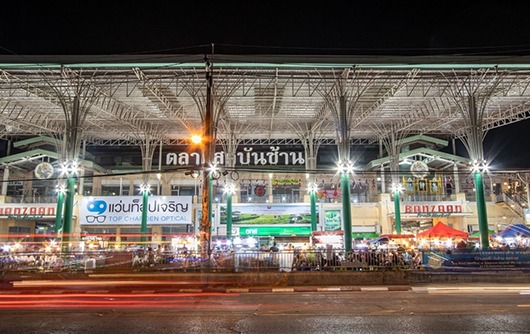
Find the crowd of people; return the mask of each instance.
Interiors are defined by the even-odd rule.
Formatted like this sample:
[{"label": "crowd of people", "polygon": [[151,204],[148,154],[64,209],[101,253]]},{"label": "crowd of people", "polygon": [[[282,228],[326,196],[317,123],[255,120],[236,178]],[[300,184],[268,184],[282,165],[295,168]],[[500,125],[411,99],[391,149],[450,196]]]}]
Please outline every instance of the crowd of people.
[{"label": "crowd of people", "polygon": [[[315,270],[376,270],[399,269],[416,269],[421,267],[422,257],[419,251],[412,249],[408,250],[400,249],[393,250],[357,249],[346,252],[340,249],[306,247],[284,247],[280,248],[275,244],[267,248],[263,248],[259,250],[226,250],[214,249],[209,258],[208,264],[213,271],[235,271],[260,270],[298,271]],[[167,269],[187,271],[200,268],[205,262],[196,251],[190,251],[185,246],[176,250],[161,252],[151,248],[134,252],[132,262],[134,270],[141,270],[151,268],[163,267]]]},{"label": "crowd of people", "polygon": [[[365,270],[410,269],[421,268],[421,252],[413,249],[407,250],[398,248],[394,250],[386,249],[353,249],[347,252],[341,249],[309,246],[278,245],[274,244],[269,247],[258,249],[213,249],[207,262],[195,249],[188,249],[185,245],[175,249],[169,249],[165,247],[155,247],[139,248],[129,253],[131,266],[134,271],[164,269],[185,271],[199,269],[206,264],[214,271],[278,270],[283,271],[328,270]],[[2,252],[0,258],[0,271],[18,270],[37,271],[63,271],[69,268],[70,264],[81,263],[90,258],[99,258],[93,254],[83,253],[71,253],[71,257],[80,257],[70,259],[56,252]]]},{"label": "crowd of people", "polygon": [[412,249],[408,250],[377,250],[369,249],[351,250],[347,252],[340,250],[319,249],[312,251],[308,251],[296,250],[294,254],[291,270],[364,270],[399,269],[415,269],[420,268],[422,260],[421,253]]}]

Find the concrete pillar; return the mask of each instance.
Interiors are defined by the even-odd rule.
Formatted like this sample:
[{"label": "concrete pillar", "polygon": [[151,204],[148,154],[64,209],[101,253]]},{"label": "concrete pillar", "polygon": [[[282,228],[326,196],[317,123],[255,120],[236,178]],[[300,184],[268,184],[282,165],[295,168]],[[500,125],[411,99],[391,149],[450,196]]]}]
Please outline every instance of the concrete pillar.
[{"label": "concrete pillar", "polygon": [[5,166],[3,176],[3,181],[2,186],[1,195],[6,196],[8,187],[9,175],[10,170],[9,166]]},{"label": "concrete pillar", "polygon": [[[92,182],[92,195],[95,196],[100,196],[101,194],[101,182],[102,178],[100,177],[93,177]],[[94,176],[96,176],[100,174],[94,173]]]}]

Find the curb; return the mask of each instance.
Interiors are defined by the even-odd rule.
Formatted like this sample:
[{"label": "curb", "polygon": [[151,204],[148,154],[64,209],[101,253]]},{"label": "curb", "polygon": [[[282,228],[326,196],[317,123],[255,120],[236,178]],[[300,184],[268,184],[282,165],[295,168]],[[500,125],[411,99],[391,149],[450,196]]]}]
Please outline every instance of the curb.
[{"label": "curb", "polygon": [[[127,293],[140,295],[144,294],[187,293],[208,293],[231,294],[258,293],[312,293],[316,292],[320,293],[325,292],[392,292],[415,291],[411,286],[355,286],[343,286],[339,287],[260,287],[238,288],[221,288],[215,287],[193,288],[169,289],[120,289],[119,293]],[[51,295],[85,294],[89,295],[100,294],[114,293],[113,289],[82,290],[46,289],[36,291],[32,289],[28,290],[16,290],[0,291],[0,295],[5,294],[26,294],[28,293],[46,295]]]}]

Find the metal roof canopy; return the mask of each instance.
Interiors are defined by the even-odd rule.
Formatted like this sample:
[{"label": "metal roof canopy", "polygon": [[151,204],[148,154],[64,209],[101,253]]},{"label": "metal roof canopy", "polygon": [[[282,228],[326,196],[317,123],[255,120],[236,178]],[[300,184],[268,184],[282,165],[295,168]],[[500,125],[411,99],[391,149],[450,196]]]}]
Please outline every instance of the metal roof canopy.
[{"label": "metal roof canopy", "polygon": [[[209,55],[209,59],[213,65],[214,94],[218,112],[217,140],[222,143],[235,135],[241,144],[258,142],[262,145],[276,145],[283,142],[299,145],[310,132],[318,142],[329,144],[337,138],[337,123],[329,107],[340,80],[351,100],[349,134],[351,144],[374,144],[391,131],[410,135],[427,135],[444,140],[461,137],[466,126],[464,118],[455,101],[454,90],[465,91],[465,85],[472,81],[478,88],[478,92],[489,89],[495,80],[496,86],[484,110],[483,131],[528,119],[530,115],[530,56],[493,57],[453,56],[449,57],[363,56]],[[20,140],[36,136],[62,138],[67,123],[62,104],[82,85],[84,94],[91,94],[93,100],[82,124],[81,132],[86,145],[140,145],[146,140],[155,140],[166,145],[185,145],[192,131],[200,131],[202,123],[202,107],[206,91],[206,77],[204,55],[139,55],[79,56],[0,56],[0,138]]]}]

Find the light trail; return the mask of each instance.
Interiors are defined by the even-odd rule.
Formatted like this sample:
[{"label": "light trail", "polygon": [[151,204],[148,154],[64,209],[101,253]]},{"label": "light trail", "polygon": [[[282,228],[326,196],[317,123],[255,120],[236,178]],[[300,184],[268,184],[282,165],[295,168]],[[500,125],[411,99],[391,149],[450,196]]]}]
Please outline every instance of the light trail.
[{"label": "light trail", "polygon": [[[428,287],[422,290],[430,294],[503,294],[507,293],[514,294],[529,294],[530,287],[528,285],[514,286],[483,286],[485,285],[477,286],[464,286],[452,285],[454,286],[438,287]],[[415,291],[419,291],[419,289],[414,289]]]},{"label": "light trail", "polygon": [[218,309],[239,311],[240,310],[256,309],[259,306],[251,304],[241,304],[231,297],[236,297],[240,295],[236,294],[216,293],[191,293],[185,294],[179,293],[175,293],[123,294],[77,294],[6,294],[0,295],[0,310],[17,309],[42,309],[46,308],[61,309],[84,308],[116,308],[120,309],[127,308],[170,308],[202,310]]},{"label": "light trail", "polygon": [[235,297],[240,295],[233,293],[158,293],[136,294],[127,294],[105,293],[92,294],[92,293],[87,294],[73,293],[66,293],[64,294],[0,294],[0,301],[3,299],[15,298],[19,299],[30,298],[61,298],[72,297],[95,298],[123,298],[127,297],[136,298],[136,297],[153,298],[161,297],[166,298],[210,297],[216,297],[223,296],[221,297],[231,296]]},{"label": "light trail", "polygon": [[208,280],[208,282],[186,281],[155,280],[83,280],[24,280],[20,281],[12,281],[13,287],[44,287],[57,286],[61,287],[70,286],[114,286],[119,285],[123,286],[138,285],[158,285],[156,286],[165,285],[209,285],[213,283],[221,284],[224,281],[214,281]]}]

